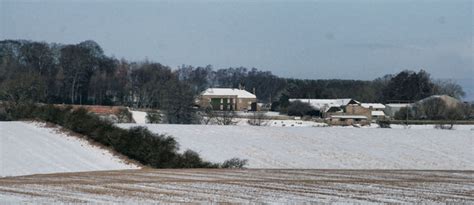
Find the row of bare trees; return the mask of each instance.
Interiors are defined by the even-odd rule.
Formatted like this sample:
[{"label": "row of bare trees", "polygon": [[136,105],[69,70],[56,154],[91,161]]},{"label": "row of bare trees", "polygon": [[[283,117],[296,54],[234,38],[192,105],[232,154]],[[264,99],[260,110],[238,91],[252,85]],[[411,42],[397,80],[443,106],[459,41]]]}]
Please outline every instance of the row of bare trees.
[{"label": "row of bare trees", "polygon": [[[371,81],[353,80],[310,80],[281,78],[268,71],[261,71],[255,68],[249,69],[243,67],[219,69],[215,70],[212,66],[198,67],[183,65],[176,69],[154,62],[147,61],[139,62],[132,62],[107,56],[97,43],[89,40],[76,44],[60,44],[19,40],[0,40],[0,100],[11,102],[35,102],[65,104],[121,105],[133,107],[161,109],[166,114],[165,121],[169,122],[190,123],[196,119],[194,105],[195,96],[208,87],[227,87],[236,88],[241,84],[249,92],[255,91],[259,102],[271,103],[274,110],[286,109],[289,104],[288,98],[353,98],[366,102],[384,102],[392,100],[417,100],[433,94],[447,94],[460,99],[464,94],[461,87],[453,82],[443,81],[432,81],[428,73],[424,71],[415,72],[405,71],[393,76],[391,75]],[[224,116],[221,123],[227,123],[228,116]]]}]

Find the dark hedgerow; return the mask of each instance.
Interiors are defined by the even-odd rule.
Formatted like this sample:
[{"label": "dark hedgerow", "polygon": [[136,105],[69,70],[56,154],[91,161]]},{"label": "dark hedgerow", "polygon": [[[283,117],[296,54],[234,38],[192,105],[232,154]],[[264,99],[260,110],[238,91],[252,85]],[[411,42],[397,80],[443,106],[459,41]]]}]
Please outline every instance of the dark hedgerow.
[{"label": "dark hedgerow", "polygon": [[156,168],[203,168],[236,167],[234,166],[224,166],[202,160],[196,152],[188,150],[182,154],[178,152],[179,146],[175,139],[170,136],[156,134],[151,132],[146,127],[134,127],[127,130],[116,127],[110,122],[101,119],[95,115],[82,108],[76,109],[69,107],[61,108],[50,105],[28,105],[28,112],[20,111],[17,109],[25,109],[25,106],[9,107],[9,113],[16,113],[13,119],[35,119],[54,123],[72,131],[82,134],[95,141],[101,144],[112,148],[119,153],[124,155],[145,165]]},{"label": "dark hedgerow", "polygon": [[232,169],[239,168],[245,168],[243,167],[247,164],[248,160],[244,160],[237,158],[234,158],[227,160],[223,163],[221,167],[224,168],[234,168]]}]

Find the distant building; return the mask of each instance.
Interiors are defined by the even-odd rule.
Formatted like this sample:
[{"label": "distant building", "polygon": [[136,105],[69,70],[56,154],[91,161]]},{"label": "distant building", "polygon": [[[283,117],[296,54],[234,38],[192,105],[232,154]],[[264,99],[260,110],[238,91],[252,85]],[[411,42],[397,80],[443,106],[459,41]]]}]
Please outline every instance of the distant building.
[{"label": "distant building", "polygon": [[[372,118],[372,114],[370,109],[362,106],[360,102],[349,98],[344,99],[289,99],[290,102],[299,100],[299,101],[308,103],[316,110],[320,111],[322,117],[329,119],[329,123],[335,125],[345,125],[349,123],[360,124],[360,123],[365,124],[365,121],[371,122]],[[350,116],[348,117],[340,117],[342,116]],[[354,116],[356,118],[350,118]]]},{"label": "distant building", "polygon": [[289,99],[290,102],[297,101],[299,101],[310,104],[313,108],[321,113],[322,117],[327,117],[331,114],[342,113],[344,113],[344,109],[347,105],[354,104],[359,104],[361,103],[357,101],[349,98],[345,99]]},{"label": "distant building", "polygon": [[329,120],[329,124],[334,125],[344,126],[348,126],[357,124],[360,125],[366,125],[370,124],[370,120],[365,116],[361,115],[332,115]]},{"label": "distant building", "polygon": [[383,119],[386,117],[384,111],[386,107],[386,106],[380,103],[361,103],[361,106],[370,110],[371,112],[371,116],[372,120],[379,119],[377,120]]},{"label": "distant building", "polygon": [[361,106],[372,110],[375,111],[384,111],[384,110],[386,106],[384,104],[378,103],[361,103]]},{"label": "distant building", "polygon": [[422,107],[423,103],[433,99],[438,99],[444,102],[447,107],[450,108],[454,108],[462,104],[462,102],[455,98],[451,97],[447,95],[434,95],[425,98],[413,103],[392,103],[386,104],[385,112],[388,116],[393,118],[394,117],[396,113],[400,111],[400,109],[405,107],[409,109],[412,113],[416,114],[418,111],[420,107]]},{"label": "distant building", "polygon": [[363,107],[360,103],[356,104],[349,104],[345,107],[345,111],[344,114],[346,115],[350,115],[365,116],[366,118],[369,122],[372,121],[372,111],[368,108]]},{"label": "distant building", "polygon": [[200,107],[212,107],[213,110],[229,110],[242,111],[257,110],[257,99],[255,95],[247,91],[242,89],[226,88],[208,88],[200,94],[199,98],[198,98],[197,102]]}]

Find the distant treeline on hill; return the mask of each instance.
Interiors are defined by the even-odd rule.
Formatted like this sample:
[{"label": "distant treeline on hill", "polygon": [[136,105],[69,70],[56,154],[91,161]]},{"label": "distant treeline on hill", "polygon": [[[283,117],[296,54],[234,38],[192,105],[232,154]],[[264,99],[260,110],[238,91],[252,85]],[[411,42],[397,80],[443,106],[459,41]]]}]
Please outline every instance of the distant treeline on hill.
[{"label": "distant treeline on hill", "polygon": [[353,98],[363,102],[414,101],[435,94],[445,94],[458,98],[464,95],[462,88],[453,82],[441,81],[434,82],[428,73],[422,70],[418,72],[404,71],[395,75],[387,75],[372,81],[352,80],[315,80],[289,79],[276,76],[268,71],[261,71],[255,68],[248,69],[243,67],[219,69],[213,69],[212,66],[196,67],[184,65],[176,69],[154,62],[147,61],[137,62],[131,62],[124,59],[118,59],[105,55],[101,47],[94,41],[85,41],[78,44],[69,45],[21,40],[5,40],[0,42],[0,100],[9,101],[27,101],[48,103],[114,105],[133,106],[143,108],[155,108],[162,109],[170,115],[169,122],[177,122],[188,117],[186,113],[190,112],[194,97],[208,87],[232,87],[236,88],[240,85],[250,92],[254,91],[260,102],[280,104],[285,102],[289,98]]}]

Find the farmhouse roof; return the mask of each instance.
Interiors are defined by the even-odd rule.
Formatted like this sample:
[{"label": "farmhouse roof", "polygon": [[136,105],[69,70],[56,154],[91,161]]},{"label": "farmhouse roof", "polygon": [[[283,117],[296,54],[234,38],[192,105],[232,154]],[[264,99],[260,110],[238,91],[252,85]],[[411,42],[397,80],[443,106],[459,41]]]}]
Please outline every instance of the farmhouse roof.
[{"label": "farmhouse roof", "polygon": [[399,108],[405,107],[409,107],[413,104],[407,103],[390,103],[385,105],[386,107]]},{"label": "farmhouse roof", "polygon": [[382,111],[371,111],[371,115],[374,116],[385,116],[385,113]]},{"label": "farmhouse roof", "polygon": [[361,106],[365,108],[369,108],[372,107],[374,109],[384,109],[385,107],[386,106],[380,103],[361,103]]},{"label": "farmhouse roof", "polygon": [[237,98],[255,98],[257,97],[253,94],[245,90],[238,89],[232,88],[209,88],[207,89],[201,93],[201,95],[206,96],[237,96]]}]

